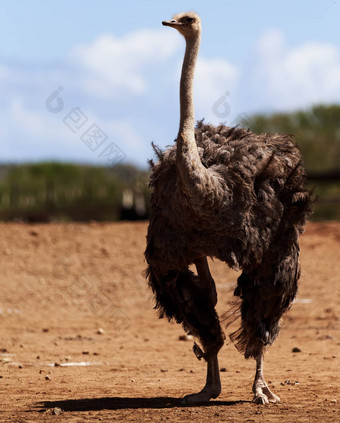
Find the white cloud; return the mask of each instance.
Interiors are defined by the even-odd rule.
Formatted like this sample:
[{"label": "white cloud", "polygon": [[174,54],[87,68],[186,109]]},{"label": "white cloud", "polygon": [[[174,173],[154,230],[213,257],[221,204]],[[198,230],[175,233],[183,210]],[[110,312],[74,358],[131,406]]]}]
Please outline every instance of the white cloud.
[{"label": "white cloud", "polygon": [[21,98],[13,98],[9,105],[9,115],[12,123],[15,128],[20,129],[24,133],[37,137],[42,136],[51,136],[53,133],[48,125],[46,125],[46,119],[44,119],[43,114],[35,110],[31,110],[25,107]]},{"label": "white cloud", "polygon": [[286,45],[283,34],[278,31],[269,31],[258,41],[252,63],[250,63],[252,70],[243,76],[242,82],[249,91],[249,108],[260,111],[264,109],[289,110],[300,108],[304,108],[316,103],[327,103],[340,101],[340,57],[339,50],[333,44],[310,42],[291,48]]},{"label": "white cloud", "polygon": [[76,46],[70,54],[72,63],[80,70],[80,86],[85,90],[91,94],[107,97],[120,97],[122,93],[126,93],[141,95],[146,91],[147,85],[147,75],[144,74],[151,66],[155,65],[159,67],[163,60],[169,58],[177,49],[179,45],[178,37],[171,33],[157,30],[142,29],[134,32],[122,38],[118,38],[111,35],[102,35],[96,39],[91,44]]},{"label": "white cloud", "polygon": [[[179,115],[178,89],[184,42],[174,31],[158,31],[142,29],[121,37],[106,34],[100,36],[88,44],[74,46],[64,63],[31,66],[27,64],[0,66],[0,87],[2,94],[0,112],[3,118],[0,130],[1,142],[0,159],[25,159],[53,157],[80,161],[84,160],[98,162],[98,157],[80,141],[80,134],[73,134],[63,123],[62,118],[74,107],[78,107],[89,117],[89,122],[97,123],[110,138],[127,155],[127,161],[133,161],[143,164],[151,154],[150,141],[154,140],[162,146],[171,143],[176,135]],[[273,30],[266,33],[258,40],[247,64],[237,66],[222,58],[208,58],[201,52],[197,66],[195,78],[195,96],[196,118],[204,117],[215,124],[225,120],[229,124],[241,112],[249,114],[255,111],[290,110],[308,106],[312,103],[340,101],[340,51],[334,45],[323,43],[306,43],[293,47],[288,46],[281,32]],[[49,113],[45,106],[46,98],[60,86],[64,87],[61,95],[64,100],[64,109],[58,114]]]},{"label": "white cloud", "polygon": [[62,120],[63,115],[52,115],[43,107],[39,108],[33,107],[22,98],[16,96],[8,103],[8,107],[4,114],[6,125],[3,125],[3,134],[1,134],[7,146],[5,150],[6,154],[0,158],[2,160],[26,160],[57,159],[66,160],[69,155],[76,157],[80,160],[86,160],[86,153],[82,151],[83,147],[79,137],[75,136],[65,125]]},{"label": "white cloud", "polygon": [[203,57],[198,60],[197,69],[195,80],[195,103],[197,111],[196,114],[198,119],[203,117],[208,121],[214,123],[227,120],[231,115],[230,97],[234,91],[238,78],[239,72],[237,68],[225,60],[219,58],[213,59],[207,59]]}]

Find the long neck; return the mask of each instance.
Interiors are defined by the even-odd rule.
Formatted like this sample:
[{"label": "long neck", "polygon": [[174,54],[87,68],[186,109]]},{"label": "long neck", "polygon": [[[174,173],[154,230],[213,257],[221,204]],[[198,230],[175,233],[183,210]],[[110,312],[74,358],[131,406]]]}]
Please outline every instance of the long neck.
[{"label": "long neck", "polygon": [[198,36],[186,39],[186,49],[182,69],[180,84],[180,117],[179,138],[185,138],[185,140],[194,140],[194,135],[195,119],[194,112],[193,89],[194,71],[200,45],[200,33]]},{"label": "long neck", "polygon": [[198,214],[202,214],[202,206],[206,203],[210,205],[219,197],[219,182],[215,175],[203,166],[199,154],[195,138],[195,124],[193,94],[193,87],[194,71],[200,44],[200,35],[198,37],[186,40],[186,49],[183,64],[180,85],[180,126],[177,141],[177,155],[176,160],[179,179],[182,188],[185,192],[190,201],[191,206]]}]

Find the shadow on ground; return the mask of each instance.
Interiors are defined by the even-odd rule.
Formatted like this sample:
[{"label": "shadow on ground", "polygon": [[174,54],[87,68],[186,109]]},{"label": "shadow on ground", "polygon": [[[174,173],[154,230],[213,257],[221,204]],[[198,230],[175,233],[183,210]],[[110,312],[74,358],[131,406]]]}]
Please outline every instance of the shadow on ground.
[{"label": "shadow on ground", "polygon": [[165,397],[143,398],[109,397],[102,397],[104,398],[82,399],[75,399],[56,401],[47,401],[39,402],[37,406],[41,412],[45,411],[48,409],[59,408],[65,411],[88,411],[103,410],[132,409],[144,409],[142,408],[157,409],[179,407],[188,407],[204,405],[205,406],[231,406],[237,404],[250,402],[248,401],[211,401],[206,403],[191,405],[182,405],[179,398]]}]

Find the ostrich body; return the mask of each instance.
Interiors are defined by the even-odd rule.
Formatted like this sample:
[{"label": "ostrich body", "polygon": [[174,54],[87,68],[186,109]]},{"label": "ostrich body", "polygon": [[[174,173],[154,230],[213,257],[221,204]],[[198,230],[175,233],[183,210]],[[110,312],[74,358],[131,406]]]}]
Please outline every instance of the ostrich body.
[{"label": "ostrich body", "polygon": [[[191,12],[180,14],[162,24],[176,29],[185,37],[186,47],[180,85],[180,126],[175,145],[163,153],[156,148],[158,163],[150,162],[152,170],[150,184],[153,190],[145,256],[148,264],[147,277],[154,294],[159,315],[183,324],[184,329],[199,339],[202,349],[196,343],[193,350],[199,358],[203,357],[207,362],[207,378],[203,391],[183,397],[183,403],[192,404],[207,401],[218,396],[221,390],[217,355],[225,339],[215,307],[217,300],[216,288],[207,263],[207,256],[216,257],[235,269],[242,269],[234,294],[240,301],[241,328],[230,336],[240,351],[256,360],[256,372],[253,387],[254,401],[258,403],[276,402],[280,399],[269,390],[263,376],[263,353],[266,346],[272,344],[279,332],[279,320],[295,297],[300,273],[298,236],[303,230],[310,208],[310,194],[304,190],[304,172],[299,151],[290,136],[258,134],[239,128],[230,128],[223,125],[216,127],[199,122],[195,128],[193,96],[193,76],[200,43],[201,26],[199,16]],[[197,275],[189,270],[191,263],[196,265]]]}]

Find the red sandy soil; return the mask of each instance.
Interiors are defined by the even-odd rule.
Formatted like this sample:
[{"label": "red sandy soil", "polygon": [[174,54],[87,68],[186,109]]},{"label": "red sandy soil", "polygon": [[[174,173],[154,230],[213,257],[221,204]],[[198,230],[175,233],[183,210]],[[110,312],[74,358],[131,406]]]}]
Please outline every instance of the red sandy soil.
[{"label": "red sandy soil", "polygon": [[[297,300],[285,318],[280,336],[266,354],[265,375],[270,386],[281,398],[281,403],[262,406],[252,403],[252,385],[254,373],[254,361],[244,359],[228,340],[219,355],[223,388],[220,397],[207,405],[188,407],[180,406],[178,399],[187,394],[201,390],[205,381],[205,363],[197,360],[192,352],[192,340],[183,340],[181,326],[157,319],[151,294],[143,276],[146,223],[92,224],[52,224],[46,225],[0,224],[1,279],[0,316],[0,387],[1,393],[0,422],[114,422],[166,422],[293,422],[340,422],[340,222],[328,223],[310,223],[301,240],[301,255],[303,271]],[[229,308],[237,273],[216,260],[210,265],[217,284],[219,299],[218,310],[221,314]],[[79,366],[83,361],[92,365]]]}]

